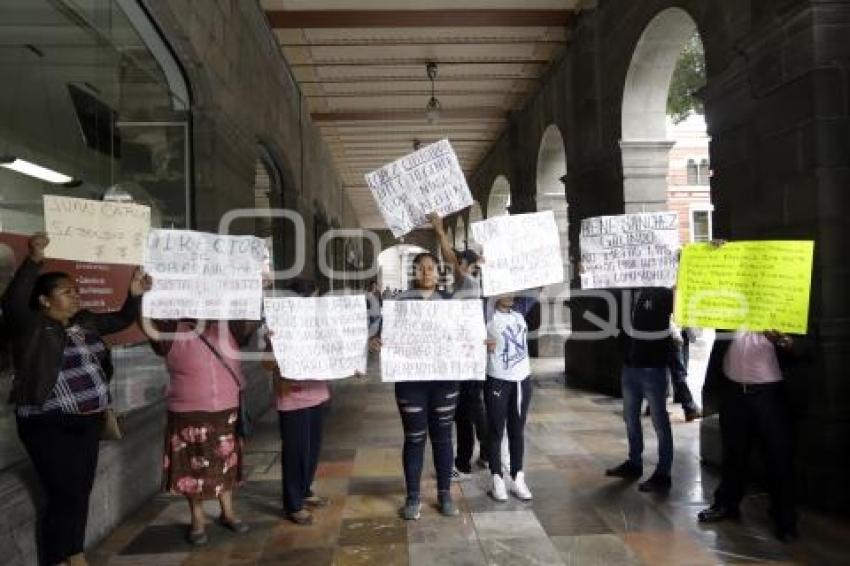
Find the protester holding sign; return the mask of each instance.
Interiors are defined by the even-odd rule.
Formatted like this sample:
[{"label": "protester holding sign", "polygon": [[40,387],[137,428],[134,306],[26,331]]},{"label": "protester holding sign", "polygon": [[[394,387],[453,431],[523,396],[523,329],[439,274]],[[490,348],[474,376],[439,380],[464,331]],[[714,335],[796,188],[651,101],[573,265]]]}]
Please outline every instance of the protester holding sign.
[{"label": "protester holding sign", "polygon": [[671,486],[671,473],[673,454],[673,438],[666,402],[668,383],[666,372],[668,355],[671,347],[670,320],[673,308],[673,294],[671,289],[662,287],[640,289],[635,292],[631,313],[631,327],[626,334],[624,365],[622,371],[623,417],[625,422],[629,448],[627,460],[619,466],[606,470],[606,475],[628,479],[639,479],[643,473],[642,457],[643,447],[643,437],[640,417],[642,401],[646,398],[650,407],[652,421],[658,440],[658,465],[650,478],[638,485],[641,492],[668,492]]},{"label": "protester holding sign", "polygon": [[97,466],[100,440],[110,399],[108,386],[112,373],[110,353],[102,337],[129,327],[137,318],[141,296],[150,286],[150,281],[139,268],[134,272],[124,306],[119,312],[98,314],[81,309],[78,290],[70,276],[62,272],[39,273],[49,241],[45,235],[36,235],[29,240],[29,255],[17,270],[2,299],[4,319],[11,330],[14,373],[11,401],[16,405],[18,434],[32,461],[46,495],[46,508],[41,539],[41,552],[47,564],[84,563],[83,549],[90,496]]},{"label": "protester holding sign", "polygon": [[523,470],[524,430],[532,392],[530,377],[530,366],[527,335],[528,329],[523,315],[513,309],[514,299],[512,295],[505,295],[497,299],[492,319],[487,324],[489,353],[487,367],[487,379],[484,385],[484,397],[486,402],[489,433],[488,444],[489,462],[492,479],[491,496],[497,501],[506,501],[508,497],[503,471],[503,465],[500,448],[506,426],[510,457],[511,492],[520,500],[527,501],[532,499],[532,494],[526,484]]},{"label": "protester holding sign", "polygon": [[218,499],[221,506],[220,524],[239,534],[247,532],[248,526],[236,517],[232,500],[233,490],[242,481],[243,441],[236,432],[239,413],[239,392],[246,382],[240,366],[239,347],[246,344],[256,327],[256,323],[231,321],[227,322],[195,320],[163,321],[144,319],[141,324],[155,352],[164,358],[170,378],[167,402],[168,411],[163,472],[163,487],[170,493],[186,496],[191,512],[191,526],[186,538],[195,545],[207,544],[203,499]]},{"label": "protester holding sign", "polygon": [[[489,461],[487,442],[487,425],[483,397],[483,381],[466,380],[459,383],[459,396],[455,416],[457,443],[457,451],[451,478],[458,481],[469,478],[472,472],[472,459],[476,437],[479,443],[479,462],[482,467]],[[457,252],[453,249],[443,226],[443,221],[435,212],[428,216],[440,243],[442,255],[453,270],[454,280],[454,298],[482,301],[481,288],[477,275],[479,256],[472,250]]]},{"label": "protester holding sign", "polygon": [[[751,446],[757,443],[764,460],[776,538],[787,543],[797,538],[797,516],[795,506],[792,417],[785,377],[793,366],[810,358],[811,343],[807,336],[794,336],[773,330],[759,332],[740,329],[731,333],[719,330],[709,358],[706,375],[705,392],[710,401],[719,396],[719,417],[722,447],[722,469],[721,481],[714,494],[714,503],[698,514],[698,521],[706,523],[739,517],[739,506],[746,492]],[[711,248],[718,251],[726,247],[725,241],[712,242]],[[742,272],[743,277],[755,275]]]},{"label": "protester holding sign", "polygon": [[[421,517],[420,485],[426,439],[430,436],[437,479],[438,499],[440,511],[445,516],[458,515],[458,510],[451,497],[451,476],[453,455],[452,438],[452,426],[459,392],[457,381],[405,381],[395,383],[395,394],[405,436],[403,452],[403,463],[407,492],[407,496],[402,515],[407,520],[417,520]],[[439,260],[429,252],[423,252],[414,257],[413,263],[415,270],[414,288],[403,293],[398,300],[436,301],[450,298],[437,289]],[[382,344],[380,337],[370,339],[370,350],[379,351]]]},{"label": "protester holding sign", "polygon": [[[262,365],[273,373],[273,386],[278,414],[281,443],[281,462],[283,505],[286,516],[297,525],[309,525],[313,523],[313,516],[305,507],[321,507],[327,505],[328,501],[311,490],[318,464],[321,448],[324,411],[331,394],[327,382],[323,380],[291,380],[282,375],[280,365],[268,358]],[[319,292],[317,286],[311,281],[298,279],[291,283],[288,289],[301,297],[313,297]],[[278,356],[287,356],[284,350]]]}]

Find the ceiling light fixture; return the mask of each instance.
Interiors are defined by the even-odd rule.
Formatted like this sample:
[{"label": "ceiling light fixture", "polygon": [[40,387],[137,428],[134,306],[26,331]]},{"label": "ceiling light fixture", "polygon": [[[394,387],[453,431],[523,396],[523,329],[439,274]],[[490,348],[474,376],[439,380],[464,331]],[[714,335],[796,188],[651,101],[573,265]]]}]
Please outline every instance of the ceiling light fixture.
[{"label": "ceiling light fixture", "polygon": [[431,84],[431,96],[426,106],[425,112],[426,118],[429,124],[435,124],[440,117],[441,105],[435,94],[435,80],[437,76],[437,64],[433,62],[429,62],[426,66],[426,72]]},{"label": "ceiling light fixture", "polygon": [[73,182],[73,178],[53,170],[13,156],[0,157],[0,166],[44,181],[53,184],[67,184]]}]

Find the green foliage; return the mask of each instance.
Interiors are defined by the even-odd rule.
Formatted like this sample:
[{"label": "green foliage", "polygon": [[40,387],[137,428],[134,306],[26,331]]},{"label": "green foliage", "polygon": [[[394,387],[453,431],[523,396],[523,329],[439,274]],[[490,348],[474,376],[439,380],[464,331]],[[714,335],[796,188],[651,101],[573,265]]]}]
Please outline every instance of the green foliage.
[{"label": "green foliage", "polygon": [[686,44],[677,62],[672,78],[667,103],[667,113],[675,123],[679,123],[691,113],[704,114],[704,109],[702,101],[692,95],[706,84],[706,71],[703,45],[697,31]]}]

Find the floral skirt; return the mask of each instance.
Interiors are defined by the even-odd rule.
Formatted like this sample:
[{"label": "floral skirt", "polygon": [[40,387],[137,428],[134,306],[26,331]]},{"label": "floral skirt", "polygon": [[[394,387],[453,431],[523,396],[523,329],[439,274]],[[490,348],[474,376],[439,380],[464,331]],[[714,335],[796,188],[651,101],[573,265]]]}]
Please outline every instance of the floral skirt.
[{"label": "floral skirt", "polygon": [[234,432],[239,409],[234,408],[218,412],[168,412],[163,465],[163,490],[176,494],[199,499],[217,498],[223,491],[230,491],[242,481],[242,441]]}]

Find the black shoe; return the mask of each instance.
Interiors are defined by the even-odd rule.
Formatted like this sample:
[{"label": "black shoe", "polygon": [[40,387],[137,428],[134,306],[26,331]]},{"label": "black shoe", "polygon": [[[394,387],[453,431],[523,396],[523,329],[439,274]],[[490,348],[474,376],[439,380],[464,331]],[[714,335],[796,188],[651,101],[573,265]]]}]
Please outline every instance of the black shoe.
[{"label": "black shoe", "polygon": [[638,489],[639,491],[649,493],[666,493],[670,491],[672,482],[670,476],[655,471],[649,479],[639,484]]},{"label": "black shoe", "polygon": [[606,470],[605,475],[611,477],[618,477],[626,479],[639,479],[642,475],[642,468],[627,461],[618,466]]},{"label": "black shoe", "polygon": [[702,418],[703,416],[702,410],[697,406],[686,408],[684,410],[684,414],[686,422],[691,422],[694,420]]},{"label": "black shoe", "polygon": [[729,519],[738,519],[740,515],[738,509],[732,509],[720,504],[715,503],[709,507],[699,512],[697,516],[700,523],[710,523],[717,522]]}]

